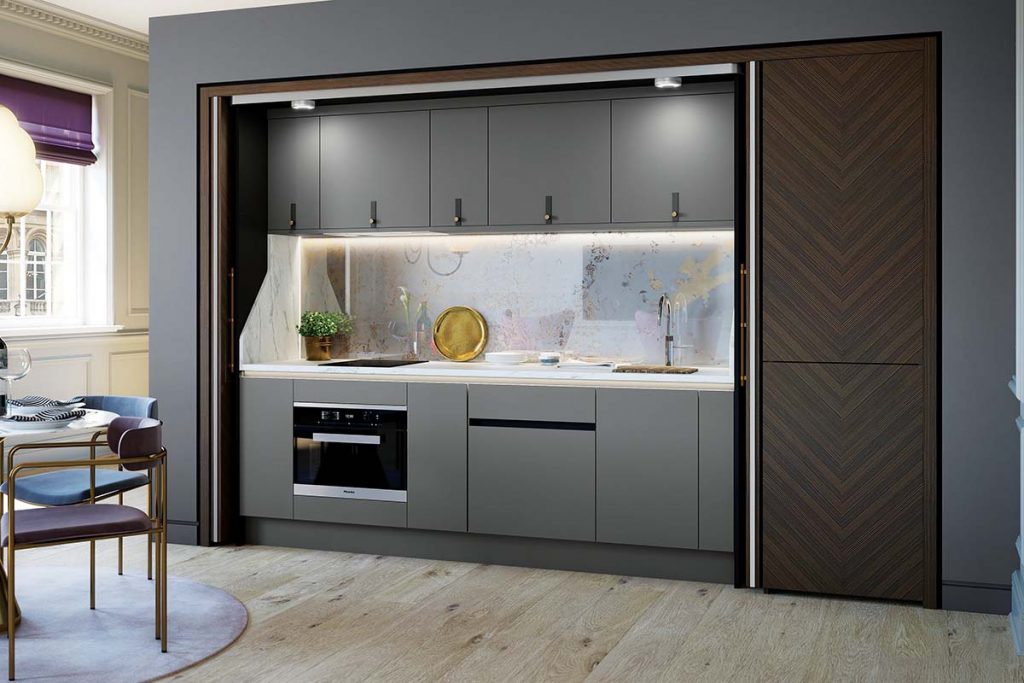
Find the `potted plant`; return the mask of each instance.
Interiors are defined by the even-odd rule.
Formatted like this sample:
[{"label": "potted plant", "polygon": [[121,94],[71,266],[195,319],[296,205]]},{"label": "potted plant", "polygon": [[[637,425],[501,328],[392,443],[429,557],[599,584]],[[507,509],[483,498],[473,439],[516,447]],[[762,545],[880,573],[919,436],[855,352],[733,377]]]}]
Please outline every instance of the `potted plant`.
[{"label": "potted plant", "polygon": [[313,311],[306,311],[301,314],[300,323],[297,328],[298,332],[304,339],[305,351],[306,360],[329,360],[331,356],[332,337],[338,332],[338,322],[334,313]]},{"label": "potted plant", "polygon": [[333,340],[333,351],[332,356],[345,356],[349,351],[349,341],[354,329],[354,317],[343,311],[328,314],[333,318],[337,328]]}]

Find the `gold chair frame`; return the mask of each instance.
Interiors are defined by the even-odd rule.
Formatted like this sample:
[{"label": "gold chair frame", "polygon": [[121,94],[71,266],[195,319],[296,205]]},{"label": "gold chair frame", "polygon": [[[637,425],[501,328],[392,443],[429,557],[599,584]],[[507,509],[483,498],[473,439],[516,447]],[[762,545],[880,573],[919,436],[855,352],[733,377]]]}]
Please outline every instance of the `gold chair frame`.
[{"label": "gold chair frame", "polygon": [[[126,537],[144,535],[148,537],[151,553],[155,541],[155,635],[161,642],[161,652],[167,652],[167,451],[163,447],[159,452],[144,456],[95,459],[95,448],[99,445],[97,432],[90,441],[72,442],[60,442],[60,446],[70,448],[90,448],[91,459],[25,462],[13,466],[14,457],[19,451],[52,449],[54,444],[44,443],[21,444],[9,450],[7,460],[8,468],[7,473],[8,493],[6,497],[8,521],[7,567],[8,581],[7,619],[9,681],[15,679],[15,621],[16,617],[15,578],[15,550],[62,545],[88,541],[90,545],[90,608],[95,607],[95,542],[110,539],[122,540]],[[151,527],[144,531],[104,534],[67,541],[15,544],[16,517],[15,508],[17,478],[27,471],[68,468],[89,467],[91,476],[91,499],[89,504],[95,503],[95,470],[97,466],[150,464],[150,493],[147,514]]]},{"label": "gold chair frame", "polygon": [[[99,438],[106,436],[108,430],[104,428],[94,432],[90,438],[89,453],[90,460],[97,460],[98,467],[114,465],[111,458],[97,459],[97,448],[105,445]],[[118,499],[118,504],[123,504],[124,491],[113,492],[100,496],[95,495],[95,468],[90,469],[90,497],[86,502],[93,503],[106,500],[116,495]],[[34,442],[30,444],[23,444],[26,448],[30,446],[34,449],[58,450],[62,448],[81,448],[81,442]],[[95,610],[95,540],[90,545],[90,608]],[[0,462],[6,461],[4,472],[10,472],[14,465],[14,452],[23,447],[17,446],[5,455],[5,437],[0,437]],[[147,544],[147,579],[153,580],[153,544],[151,538]],[[123,575],[124,561],[123,538],[118,538],[118,575]],[[147,499],[148,511],[152,512],[154,489],[152,481],[148,485]],[[0,510],[4,509],[4,494],[0,493]],[[41,504],[40,507],[50,507]]]}]

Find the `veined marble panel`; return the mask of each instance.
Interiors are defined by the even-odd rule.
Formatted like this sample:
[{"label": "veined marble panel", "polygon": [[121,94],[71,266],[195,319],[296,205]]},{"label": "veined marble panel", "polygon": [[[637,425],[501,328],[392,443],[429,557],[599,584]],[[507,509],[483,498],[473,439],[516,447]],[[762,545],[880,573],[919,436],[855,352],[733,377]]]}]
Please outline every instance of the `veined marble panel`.
[{"label": "veined marble panel", "polygon": [[268,270],[249,316],[241,332],[239,345],[241,362],[247,364],[274,360],[300,358],[301,343],[296,330],[302,306],[302,238],[283,236],[268,236]]},{"label": "veined marble panel", "polygon": [[[344,307],[344,249],[349,249],[349,312],[356,318],[351,350],[366,353],[402,353],[415,329],[422,305],[430,321],[447,306],[464,305],[478,309],[489,323],[489,350],[559,351],[572,356],[655,362],[664,360],[663,334],[658,322],[657,302],[663,293],[673,301],[676,362],[706,366],[730,365],[733,313],[734,240],[732,231],[694,232],[455,236],[306,240],[303,244],[305,267],[304,302],[322,304],[322,310],[335,310],[339,302]],[[408,307],[402,301],[402,291],[408,292]]]}]

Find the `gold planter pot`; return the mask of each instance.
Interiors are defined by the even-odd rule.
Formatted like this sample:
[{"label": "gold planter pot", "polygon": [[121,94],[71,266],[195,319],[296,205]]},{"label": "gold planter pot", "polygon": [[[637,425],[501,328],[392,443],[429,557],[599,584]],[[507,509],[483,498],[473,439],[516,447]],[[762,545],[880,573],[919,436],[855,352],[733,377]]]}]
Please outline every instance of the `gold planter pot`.
[{"label": "gold planter pot", "polygon": [[332,336],[324,336],[322,337],[303,337],[306,359],[312,361],[322,361],[331,359]]}]

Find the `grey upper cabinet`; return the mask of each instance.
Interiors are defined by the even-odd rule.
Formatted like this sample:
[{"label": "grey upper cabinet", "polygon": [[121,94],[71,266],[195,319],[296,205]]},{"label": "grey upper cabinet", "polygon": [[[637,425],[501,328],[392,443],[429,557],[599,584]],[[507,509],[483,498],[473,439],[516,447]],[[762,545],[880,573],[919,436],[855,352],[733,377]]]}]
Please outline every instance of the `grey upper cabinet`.
[{"label": "grey upper cabinet", "polygon": [[435,110],[430,113],[430,226],[452,229],[485,226],[488,222],[487,194],[488,190],[487,146],[488,126],[488,110],[484,107],[472,108]]},{"label": "grey upper cabinet", "polygon": [[[734,96],[730,93],[615,100],[612,104],[612,221],[618,223],[647,222],[732,221],[734,216],[734,139]],[[673,218],[673,193],[677,193],[678,216]]]},{"label": "grey upper cabinet", "polygon": [[465,532],[467,528],[467,387],[463,384],[433,383],[410,383],[408,387],[408,527],[413,528]]},{"label": "grey upper cabinet", "polygon": [[430,114],[426,111],[398,112],[325,116],[321,118],[320,157],[321,225],[323,229],[383,229],[425,226],[429,224],[430,182]]},{"label": "grey upper cabinet", "polygon": [[[610,219],[610,166],[611,162],[610,121],[611,103],[607,101],[596,101],[497,106],[489,109],[489,224],[496,226],[608,223]],[[551,221],[545,221],[545,213],[550,213]]]},{"label": "grey upper cabinet", "polygon": [[699,396],[700,424],[699,429],[700,497],[700,549],[727,552],[734,551],[734,500],[735,494],[734,471],[734,392],[710,391],[700,391]]},{"label": "grey upper cabinet", "polygon": [[680,548],[698,548],[698,393],[693,391],[600,388],[597,392],[597,433],[596,480],[597,542]]},{"label": "grey upper cabinet", "polygon": [[289,519],[293,517],[293,448],[292,435],[293,413],[293,381],[285,379],[255,378],[242,378],[240,385],[240,441],[239,456],[240,514],[244,516]]},{"label": "grey upper cabinet", "polygon": [[268,230],[316,229],[320,227],[319,159],[320,155],[320,119],[315,117],[272,119],[268,121]]}]

